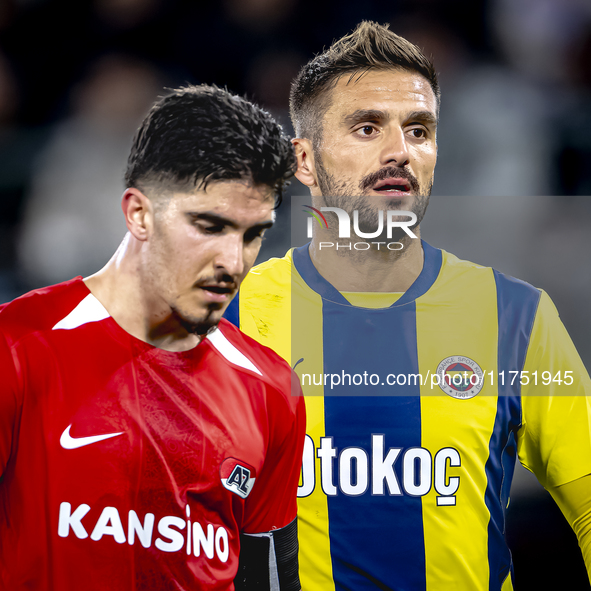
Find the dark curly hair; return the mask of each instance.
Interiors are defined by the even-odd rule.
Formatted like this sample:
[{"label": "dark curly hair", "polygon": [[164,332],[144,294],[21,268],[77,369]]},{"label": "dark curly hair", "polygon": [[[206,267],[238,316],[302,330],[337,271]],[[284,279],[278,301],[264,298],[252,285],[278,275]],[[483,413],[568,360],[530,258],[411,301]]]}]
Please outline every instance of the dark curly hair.
[{"label": "dark curly hair", "polygon": [[164,190],[191,187],[206,189],[208,183],[213,181],[246,179],[256,185],[266,185],[274,190],[276,205],[280,203],[283,191],[296,166],[294,151],[289,139],[270,114],[243,98],[216,86],[196,85],[176,89],[157,100],[136,132],[125,172],[125,185],[143,190],[150,188]]},{"label": "dark curly hair", "polygon": [[325,51],[314,58],[302,68],[292,84],[290,95],[290,115],[297,136],[309,138],[317,145],[322,134],[322,119],[330,105],[330,91],[337,83],[341,76],[349,73],[351,81],[357,74],[373,69],[401,69],[415,72],[423,76],[430,84],[439,106],[440,92],[436,72],[432,63],[418,47],[389,30],[388,26],[369,21],[362,21],[353,32],[336,41]]}]

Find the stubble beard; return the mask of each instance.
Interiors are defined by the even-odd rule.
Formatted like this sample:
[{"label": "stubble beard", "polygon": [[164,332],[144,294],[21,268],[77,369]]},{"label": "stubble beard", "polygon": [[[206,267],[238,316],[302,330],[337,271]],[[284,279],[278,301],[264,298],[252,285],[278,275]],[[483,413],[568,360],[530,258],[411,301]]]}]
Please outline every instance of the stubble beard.
[{"label": "stubble beard", "polygon": [[[388,166],[362,178],[356,188],[353,181],[347,180],[339,181],[327,171],[323,164],[320,154],[316,152],[315,156],[318,184],[326,207],[338,207],[347,212],[352,222],[354,210],[358,211],[359,230],[365,233],[374,233],[378,227],[378,211],[402,210],[402,199],[394,197],[384,202],[380,209],[373,207],[368,199],[369,192],[376,182],[391,177],[401,177],[406,179],[410,184],[415,196],[410,211],[416,215],[418,221],[409,228],[416,229],[423,219],[428,206],[432,187],[432,178],[427,186],[421,186],[417,179],[407,169]],[[394,241],[401,242],[406,248],[412,239],[401,227],[392,228],[392,237],[387,237],[385,219],[382,234],[372,239],[357,237],[358,241],[368,242],[387,241]],[[337,225],[333,224],[329,230],[334,240],[338,239]],[[409,218],[403,217],[404,222]]]},{"label": "stubble beard", "polygon": [[[179,324],[189,333],[194,334],[202,338],[214,331],[217,327],[223,315],[229,304],[211,302],[204,305],[205,309],[202,313],[198,314],[184,310],[180,306],[176,305],[171,306],[172,313]],[[198,281],[192,288],[199,289],[199,285],[207,285],[215,281],[223,282],[234,289],[234,295],[237,293],[240,282],[228,274],[224,273],[219,275],[203,278]]]},{"label": "stubble beard", "polygon": [[210,310],[201,317],[192,316],[178,309],[173,307],[172,312],[177,321],[188,333],[197,335],[201,338],[205,337],[216,329],[219,323],[221,318],[214,318],[212,313],[220,309]]},{"label": "stubble beard", "polygon": [[[209,304],[202,312],[196,313],[190,305],[183,305],[182,301],[166,292],[170,284],[175,284],[175,278],[170,272],[170,256],[171,248],[165,232],[161,229],[160,225],[156,223],[153,241],[155,252],[152,256],[149,276],[151,281],[144,289],[160,294],[167,301],[170,311],[170,317],[158,331],[165,330],[176,331],[175,325],[181,327],[189,334],[194,334],[202,339],[217,328],[222,316],[214,314],[221,309],[221,305],[217,303]],[[212,278],[201,279],[204,283]]]}]

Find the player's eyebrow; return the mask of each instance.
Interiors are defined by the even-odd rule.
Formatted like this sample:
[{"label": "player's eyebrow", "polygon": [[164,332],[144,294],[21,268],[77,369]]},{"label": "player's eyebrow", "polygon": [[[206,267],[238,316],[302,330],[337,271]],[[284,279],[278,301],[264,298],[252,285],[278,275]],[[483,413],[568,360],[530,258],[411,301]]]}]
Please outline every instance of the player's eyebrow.
[{"label": "player's eyebrow", "polygon": [[353,126],[356,124],[366,121],[387,121],[389,117],[388,113],[382,110],[370,109],[360,109],[344,117],[343,121],[346,125]]},{"label": "player's eyebrow", "polygon": [[410,123],[415,122],[424,123],[422,124],[437,126],[437,118],[435,114],[430,111],[426,110],[421,110],[419,111],[415,111],[411,113],[406,117],[406,121]]},{"label": "player's eyebrow", "polygon": [[[193,221],[199,220],[208,222],[213,224],[236,229],[241,226],[231,219],[212,212],[187,212],[187,216]],[[272,227],[275,221],[271,220],[270,221],[250,226],[249,229],[264,230]]]},{"label": "player's eyebrow", "polygon": [[[385,111],[374,109],[360,109],[344,117],[343,120],[346,125],[353,126],[362,122],[369,121],[380,121],[384,122],[390,120],[390,115]],[[427,110],[419,110],[409,113],[405,118],[407,122],[418,122],[423,124],[437,126],[437,118],[435,114]]]}]

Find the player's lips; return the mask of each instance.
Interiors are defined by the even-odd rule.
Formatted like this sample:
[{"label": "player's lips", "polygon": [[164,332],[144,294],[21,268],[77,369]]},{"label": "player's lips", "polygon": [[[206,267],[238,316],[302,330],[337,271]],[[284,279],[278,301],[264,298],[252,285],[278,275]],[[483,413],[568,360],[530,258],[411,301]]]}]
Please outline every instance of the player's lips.
[{"label": "player's lips", "polygon": [[206,298],[207,299],[212,302],[220,302],[222,303],[228,301],[232,297],[235,292],[235,288],[232,284],[221,283],[219,284],[210,284],[200,285],[199,287],[203,292]]},{"label": "player's lips", "polygon": [[389,177],[379,181],[373,185],[372,190],[378,194],[390,196],[402,196],[410,194],[411,189],[411,185],[409,181],[403,178],[397,177]]}]

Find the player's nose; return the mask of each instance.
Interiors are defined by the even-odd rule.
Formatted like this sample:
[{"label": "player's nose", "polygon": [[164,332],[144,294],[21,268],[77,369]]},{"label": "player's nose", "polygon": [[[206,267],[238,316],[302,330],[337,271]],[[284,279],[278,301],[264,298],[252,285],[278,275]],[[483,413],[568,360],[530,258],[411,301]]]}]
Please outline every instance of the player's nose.
[{"label": "player's nose", "polygon": [[214,258],[214,265],[218,271],[223,270],[234,278],[242,275],[245,265],[244,258],[243,239],[237,234],[229,233],[221,243],[217,253]]},{"label": "player's nose", "polygon": [[406,136],[402,128],[393,127],[387,130],[384,134],[384,139],[382,148],[380,154],[380,164],[383,166],[392,165],[402,168],[410,163],[410,155],[409,148]]}]

